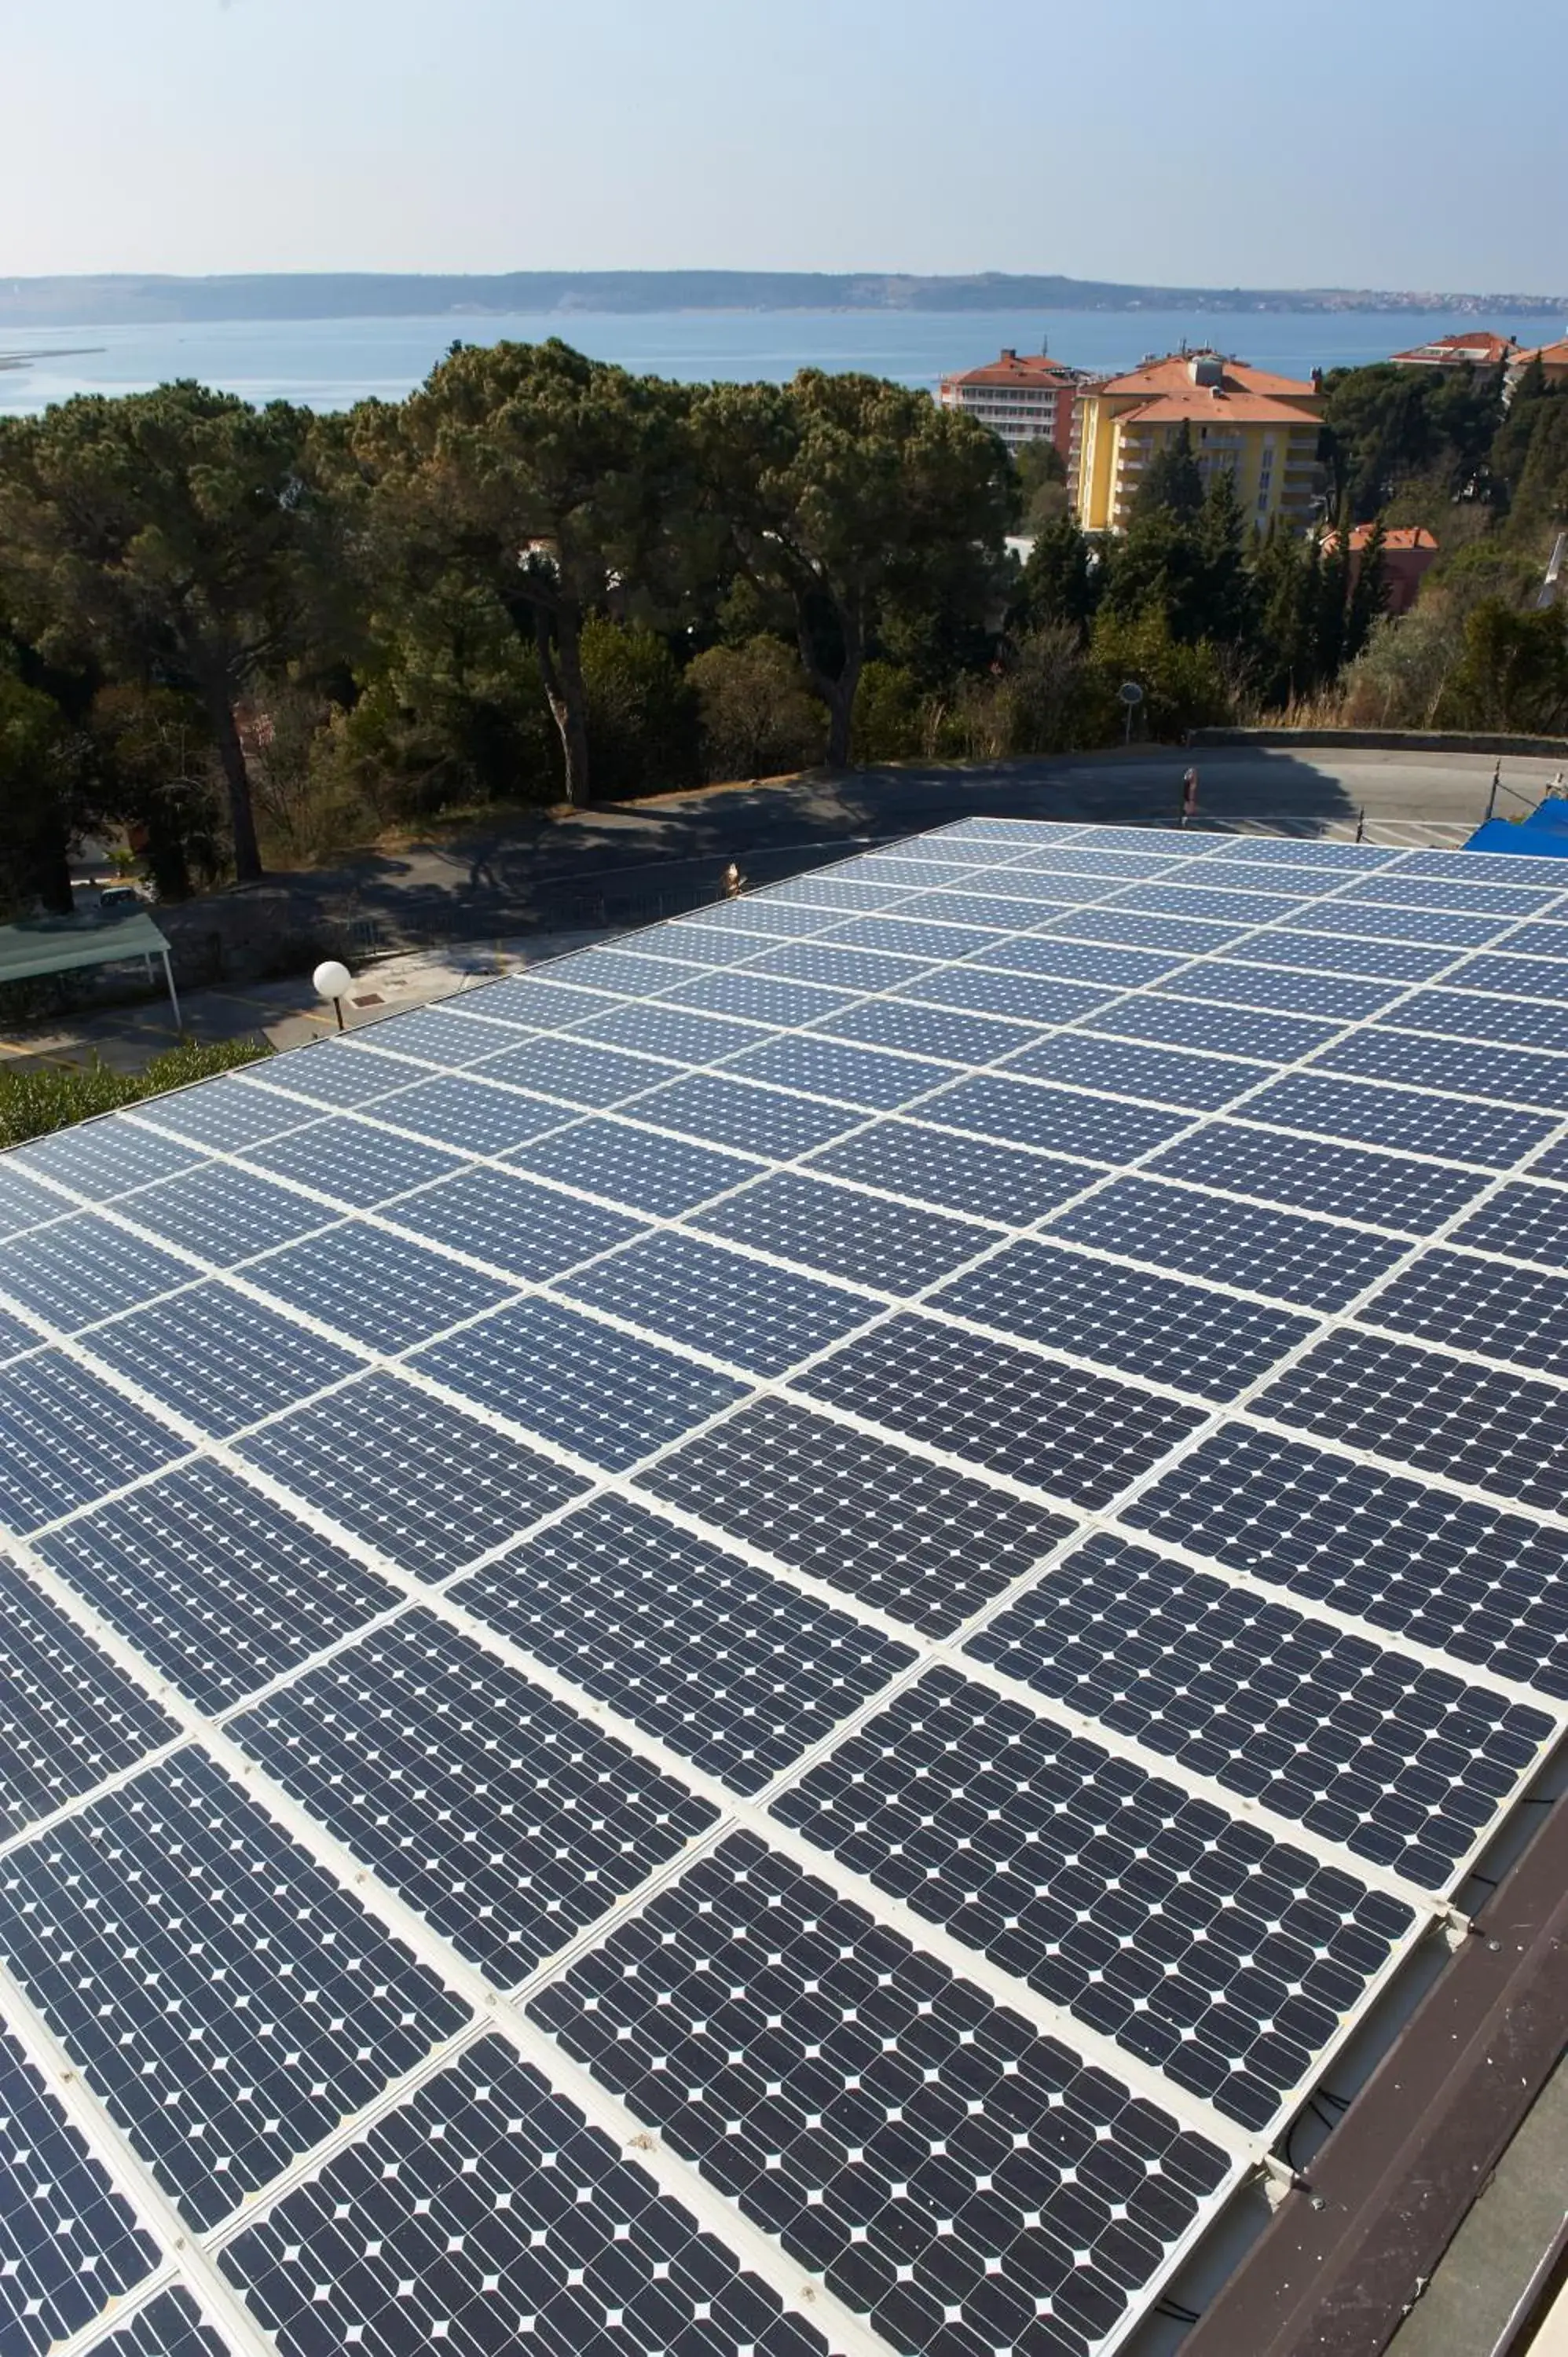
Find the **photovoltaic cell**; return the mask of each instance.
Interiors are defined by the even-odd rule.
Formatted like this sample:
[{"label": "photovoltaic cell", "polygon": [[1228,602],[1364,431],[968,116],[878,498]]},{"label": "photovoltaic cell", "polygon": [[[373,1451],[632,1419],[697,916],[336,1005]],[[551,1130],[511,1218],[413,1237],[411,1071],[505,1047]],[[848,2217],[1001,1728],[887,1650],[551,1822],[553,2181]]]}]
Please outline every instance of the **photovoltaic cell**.
[{"label": "photovoltaic cell", "polygon": [[328,1340],[220,1281],[212,1281],[99,1327],[90,1337],[93,1357],[205,1434],[222,1438],[360,1370],[363,1357]]},{"label": "photovoltaic cell", "polygon": [[1173,972],[1182,962],[1179,957],[1130,947],[1115,947],[1035,935],[1005,939],[988,947],[974,962],[977,966],[1090,984],[1117,989],[1139,985]]},{"label": "photovoltaic cell", "polygon": [[1112,1368],[1188,1389],[1198,1395],[1228,1401],[1262,1374],[1311,1333],[1314,1322],[1206,1288],[1189,1286],[1047,1244],[1019,1243],[932,1296],[930,1307]]},{"label": "photovoltaic cell", "polygon": [[[1106,989],[1044,974],[1014,971],[991,962],[937,969],[902,988],[897,997],[961,1010],[988,1013],[1036,1026],[1069,1022],[1104,1004],[1112,994]],[[1018,1049],[1029,1045],[1032,1034],[1020,1029],[1013,1043]]]},{"label": "photovoltaic cell", "polygon": [[139,2226],[129,2206],[59,2108],[43,2079],[8,2032],[0,2027],[0,2215],[5,2222],[0,2236],[0,2334],[8,2357],[39,2357],[89,2326],[116,2298],[150,2275],[159,2260],[156,2246]]},{"label": "photovoltaic cell", "polygon": [[[533,2016],[800,2265],[816,2270],[897,2349],[951,2357],[1000,2346],[1084,2357],[1122,2319],[1130,2302],[1229,2171],[1220,2150],[1004,2007],[751,1836],[736,1835],[532,2001]],[[765,1955],[776,2028],[725,1990],[747,1980]]]},{"label": "photovoltaic cell", "polygon": [[802,1172],[781,1171],[740,1190],[713,1210],[694,1215],[693,1223],[712,1234],[895,1294],[915,1293],[998,1242],[996,1232],[953,1218],[834,1185]]},{"label": "photovoltaic cell", "polygon": [[1454,963],[1455,950],[1416,947],[1410,943],[1294,931],[1254,933],[1242,945],[1218,952],[1218,963],[1234,960],[1258,964],[1361,977],[1379,977],[1408,983],[1428,980]]},{"label": "photovoltaic cell", "polygon": [[445,1002],[441,1013],[523,1029],[552,1030],[586,1017],[608,1004],[607,997],[573,985],[589,978],[565,960],[549,962],[548,968],[516,974]]},{"label": "photovoltaic cell", "polygon": [[[180,1178],[142,1189],[119,1207],[122,1215],[217,1267],[228,1266],[329,1222],[336,1215],[331,1208],[228,1163],[208,1163]],[[308,1128],[290,1134],[279,1146],[311,1137]],[[374,1137],[377,1134],[355,1124],[361,1136]],[[184,1282],[193,1272],[186,1270],[172,1282]],[[269,1152],[265,1145],[255,1151],[262,1157]],[[127,1306],[129,1297],[113,1306]]]},{"label": "photovoltaic cell", "polygon": [[464,2024],[469,2010],[212,1764],[192,1750],[149,1771],[0,1860],[0,1951],[38,2010],[193,2228],[211,2228]]},{"label": "photovoltaic cell", "polygon": [[1307,1022],[1284,1015],[1163,997],[1144,992],[1090,1017],[1083,1028],[1088,1032],[1119,1034],[1133,1039],[1287,1063],[1309,1053],[1333,1037],[1337,1027],[1330,1022]]},{"label": "photovoltaic cell", "polygon": [[516,1150],[508,1158],[515,1167],[554,1179],[576,1192],[603,1197],[654,1216],[673,1216],[746,1181],[760,1168],[757,1162],[649,1131],[628,1121],[608,1117],[581,1121]]},{"label": "photovoltaic cell", "polygon": [[[1432,1234],[1487,1185],[1484,1173],[1318,1139],[1305,1153],[1299,1137],[1264,1128],[1219,1123],[1204,1125],[1151,1160],[1148,1171],[1305,1210],[1355,1215],[1364,1221],[1420,1235]],[[1315,1087],[1312,1102],[1326,1119]],[[1366,1108],[1357,1107],[1364,1126]]]},{"label": "photovoltaic cell", "polygon": [[1407,996],[1380,1018],[1384,1025],[1470,1040],[1561,1049],[1568,1045],[1568,1011],[1559,1003],[1488,996],[1476,989],[1453,989],[1422,991]]},{"label": "photovoltaic cell", "polygon": [[926,1634],[946,1635],[1037,1562],[1071,1527],[1065,1520],[960,1473],[832,1423],[786,1399],[761,1399],[638,1475],[639,1486],[725,1533]]},{"label": "photovoltaic cell", "polygon": [[1329,1020],[1352,1020],[1372,1016],[1400,995],[1400,985],[1325,974],[1300,974],[1270,966],[1226,965],[1211,960],[1188,968],[1158,984],[1150,996],[1215,1002],[1259,1008],[1288,1010]]},{"label": "photovoltaic cell", "polygon": [[922,971],[921,962],[915,958],[843,947],[831,936],[814,941],[788,942],[762,952],[748,966],[750,972],[829,985],[844,989],[880,991],[893,988]]},{"label": "photovoltaic cell", "polygon": [[478,1645],[420,1610],[331,1658],[237,1721],[232,1731],[252,1755],[492,1982],[509,1986],[568,1942],[713,1822],[715,1812],[591,1721],[581,1717]]},{"label": "photovoltaic cell", "polygon": [[[194,1168],[200,1157],[188,1146],[122,1114],[88,1122],[30,1143],[7,1156],[7,1179],[29,1178],[33,1173],[53,1180],[89,1201],[111,1200],[139,1186]],[[166,1102],[170,1106],[188,1105],[200,1094],[199,1090],[176,1092]],[[72,1207],[66,1201],[59,1202],[60,1211]]]},{"label": "photovoltaic cell", "polygon": [[1212,876],[1208,880],[1214,888],[1201,892],[1190,888],[1185,880],[1141,882],[1131,886],[1118,893],[1111,907],[1164,913],[1183,918],[1229,921],[1240,925],[1262,924],[1289,911],[1289,904],[1254,891],[1220,888],[1225,879]]},{"label": "photovoltaic cell", "polygon": [[1035,898],[1004,897],[1004,889],[996,887],[993,880],[983,885],[978,877],[974,891],[935,889],[907,899],[899,912],[902,917],[916,920],[1024,931],[1057,913],[1056,904]]},{"label": "photovoltaic cell", "polygon": [[951,1074],[940,1065],[809,1033],[780,1036],[732,1060],[728,1069],[736,1074],[780,1086],[802,1091],[874,1111],[893,1109],[940,1086]]},{"label": "photovoltaic cell", "polygon": [[[593,989],[635,996],[660,992],[681,978],[669,959],[643,954],[639,951],[612,945],[596,945],[548,961],[550,977]],[[454,1010],[484,1015],[490,1010],[482,1001],[470,1008],[461,1001]],[[525,1011],[529,1000],[525,988],[514,994],[509,1003]],[[695,978],[701,967],[693,963],[686,978]]]},{"label": "photovoltaic cell", "polygon": [[238,1445],[241,1456],[403,1569],[422,1578],[437,1579],[517,1535],[587,1487],[585,1480],[390,1374],[371,1376],[264,1428]]},{"label": "photovoltaic cell", "polygon": [[468,1074],[435,1077],[378,1102],[373,1109],[376,1119],[419,1136],[468,1154],[499,1155],[570,1117],[561,1104],[532,1098],[515,1089],[488,1083]]},{"label": "photovoltaic cell", "polygon": [[1103,905],[1049,920],[1041,930],[1058,936],[1177,951],[1190,954],[1202,954],[1218,949],[1236,938],[1240,927],[1139,912]]},{"label": "photovoltaic cell", "polygon": [[1509,943],[1498,952],[1478,954],[1455,966],[1446,979],[1449,991],[1507,994],[1561,1003],[1568,999],[1568,967],[1555,958],[1527,957],[1514,953]]},{"label": "photovoltaic cell", "polygon": [[1203,1420],[1202,1413],[1001,1342],[984,1340],[913,1315],[902,1315],[847,1346],[796,1379],[809,1394],[906,1437],[922,1440],[983,1468],[1086,1506],[1101,1507]]},{"label": "photovoltaic cell", "polygon": [[0,1238],[7,1238],[64,1215],[75,1208],[70,1200],[26,1177],[20,1168],[0,1168]]},{"label": "photovoltaic cell", "polygon": [[477,1405],[607,1470],[621,1470],[741,1397],[744,1385],[639,1337],[626,1335],[563,1304],[542,1297],[519,1303],[417,1355],[418,1369]]},{"label": "photovoltaic cell", "polygon": [[[393,1054],[390,1036],[384,1049],[329,1039],[310,1044],[286,1058],[274,1059],[236,1077],[233,1087],[243,1093],[306,1099],[317,1105],[343,1109],[372,1101],[423,1077],[420,1062]],[[246,1141],[231,1136],[209,1141],[231,1146]]]},{"label": "photovoltaic cell", "polygon": [[0,1559],[0,1654],[5,1698],[6,1741],[0,1752],[0,1835],[10,1837],[173,1738],[178,1729],[164,1709],[13,1566]]},{"label": "photovoltaic cell", "polygon": [[744,1794],[758,1791],[915,1658],[913,1651],[637,1505],[607,1497],[570,1515],[453,1590],[454,1600],[585,1691]]},{"label": "photovoltaic cell", "polygon": [[968,1641],[966,1650],[1038,1692],[1421,1886],[1439,1890],[1538,1763],[1557,1726],[1554,1717],[1163,1556],[1103,1533],[1064,1559]]},{"label": "photovoltaic cell", "polygon": [[[1467,910],[1485,915],[1529,916],[1550,909],[1560,896],[1549,889],[1530,889],[1480,878],[1460,877],[1456,871],[1442,877],[1415,877],[1394,870],[1350,886],[1340,898],[1351,903],[1372,902],[1424,909]],[[1489,879],[1490,857],[1486,863]]]},{"label": "photovoltaic cell", "polygon": [[805,1024],[847,1003],[848,993],[733,968],[681,985],[666,995],[666,1003],[672,1006],[780,1025]]},{"label": "photovoltaic cell", "polygon": [[398,1603],[401,1591],[219,1464],[200,1462],[179,1468],[77,1519],[38,1544],[40,1555],[85,1601],[201,1709],[219,1711]]},{"label": "photovoltaic cell", "polygon": [[1271,1077],[1267,1066],[1107,1039],[1079,1032],[1063,1032],[1023,1052],[1009,1069],[1021,1074],[1200,1111],[1216,1110],[1240,1096],[1258,1082]]},{"label": "photovoltaic cell", "polygon": [[835,943],[877,950],[933,961],[979,957],[1003,936],[1003,929],[983,929],[977,919],[969,925],[912,920],[901,917],[872,916],[844,923],[832,936]]},{"label": "photovoltaic cell", "polygon": [[1288,1074],[1248,1101],[1247,1118],[1367,1144],[1411,1150],[1494,1168],[1505,1168],[1549,1135],[1552,1124],[1540,1116],[1378,1083],[1369,1079],[1343,1080],[1326,1074],[1302,1072]]},{"label": "photovoltaic cell", "polygon": [[1511,920],[1503,917],[1491,920],[1447,912],[1357,905],[1335,899],[1293,918],[1283,919],[1278,929],[1282,940],[1294,931],[1445,945],[1456,952],[1462,947],[1485,945],[1507,929]]},{"label": "photovoltaic cell", "polygon": [[790,1094],[716,1073],[695,1073],[638,1100],[637,1118],[719,1146],[784,1159],[799,1154],[853,1125],[863,1116],[854,1108]]},{"label": "photovoltaic cell", "polygon": [[755,1023],[703,1014],[661,1001],[649,1000],[625,1004],[575,1026],[570,1037],[639,1052],[677,1064],[703,1066],[756,1045],[768,1033]]},{"label": "photovoltaic cell", "polygon": [[179,1259],[97,1213],[85,1213],[56,1223],[27,1237],[0,1246],[0,1295],[61,1333],[71,1333],[115,1311],[190,1282],[199,1273],[188,1260]]},{"label": "photovoltaic cell", "polygon": [[1183,1113],[1051,1086],[1044,1082],[986,1073],[959,1082],[921,1104],[921,1118],[1004,1141],[1113,1162],[1142,1156],[1186,1127],[1188,1116]]},{"label": "photovoltaic cell", "polygon": [[1537,1522],[1308,1445],[1238,1424],[1222,1427],[1122,1512],[1126,1522],[1304,1598],[1326,1602],[1378,1629],[1560,1699],[1568,1697],[1568,1581],[1560,1534]]},{"label": "photovoltaic cell", "polygon": [[561,1282],[560,1289],[594,1308],[692,1345],[761,1375],[779,1374],[879,1313],[875,1300],[696,1239],[666,1231],[646,1239]]},{"label": "photovoltaic cell", "polygon": [[1095,1168],[907,1121],[877,1122],[811,1157],[805,1168],[858,1180],[897,1195],[1017,1226],[1027,1225],[1101,1177]]},{"label": "photovoltaic cell", "polygon": [[1454,1243],[1515,1259],[1538,1262],[1555,1268],[1568,1269],[1568,1193],[1549,1186],[1517,1183],[1502,1187],[1451,1235]]},{"label": "photovoltaic cell", "polygon": [[1414,1912],[1272,1835],[949,1669],[935,1669],[902,1694],[774,1803],[774,1814],[888,1893],[1245,2126],[1266,2126],[1411,1928]]},{"label": "photovoltaic cell", "polygon": [[1114,1180],[1049,1222],[1047,1233],[1313,1308],[1340,1308],[1384,1272],[1409,1248],[1400,1241],[1348,1225],[1299,1216],[1147,1178],[1130,1177]]},{"label": "photovoltaic cell", "polygon": [[347,2348],[373,2332],[389,2347],[479,2347],[469,2328],[479,2319],[541,2357],[827,2357],[827,2343],[679,2205],[499,2038],[489,2037],[429,2081],[223,2249],[220,2264],[289,2357],[314,2347]]},{"label": "photovoltaic cell", "polygon": [[643,1233],[642,1222],[499,1170],[484,1168],[467,1170],[390,1208],[385,1216],[404,1227],[520,1279],[536,1282]]},{"label": "photovoltaic cell", "polygon": [[[492,1025],[481,1006],[463,1014],[441,1006],[430,1006],[377,1022],[360,1034],[361,1041],[403,1058],[415,1059],[446,1069],[459,1067],[502,1049],[516,1037],[515,1028],[505,1022]],[[401,1078],[410,1080],[414,1076],[405,1071]]]},{"label": "photovoltaic cell", "polygon": [[520,1086],[583,1108],[600,1109],[624,1100],[674,1076],[676,1067],[564,1032],[529,1038],[474,1067],[477,1077]]},{"label": "photovoltaic cell", "polygon": [[[257,1261],[245,1272],[252,1285],[379,1354],[402,1351],[465,1318],[494,1307],[516,1288],[510,1281],[474,1271],[407,1238],[354,1222]],[[310,1389],[330,1378],[322,1375]]]},{"label": "photovoltaic cell", "polygon": [[[983,1014],[972,1014],[944,1006],[914,1005],[896,997],[862,1000],[819,1028],[825,1034],[965,1065],[984,1064],[1013,1055],[1039,1035],[1036,1029]],[[926,1085],[934,1085],[942,1074],[929,1073]],[[991,981],[1006,981],[1006,977],[992,975]]]},{"label": "photovoltaic cell", "polygon": [[231,2348],[206,2321],[195,2303],[182,2288],[158,2294],[105,2338],[91,2341],[90,2357],[233,2357]]},{"label": "photovoltaic cell", "polygon": [[1444,1342],[1467,1354],[1512,1362],[1560,1374],[1568,1372],[1568,1279],[1537,1271],[1501,1266],[1495,1261],[1453,1251],[1434,1250],[1423,1255],[1363,1307],[1359,1314],[1362,1322]]},{"label": "photovoltaic cell", "polygon": [[[315,1108],[299,1093],[246,1086],[240,1076],[226,1074],[141,1103],[134,1119],[212,1151],[229,1151],[274,1136],[311,1118]],[[396,1086],[396,1067],[387,1062],[388,1087]],[[419,1068],[409,1066],[402,1076],[413,1077]],[[166,1175],[165,1171],[146,1170],[146,1178]]]},{"label": "photovoltaic cell", "polygon": [[[246,1159],[259,1168],[298,1182],[344,1206],[364,1210],[463,1167],[459,1156],[390,1131],[365,1118],[346,1115],[315,1122],[277,1139],[246,1149]],[[225,1166],[223,1174],[242,1198],[244,1175]],[[312,1223],[324,1215],[312,1212]],[[269,1234],[267,1243],[282,1240]]]},{"label": "photovoltaic cell", "polygon": [[[1568,1695],[1563,1507],[1568,1172],[1568,893],[1540,866],[1239,835],[973,819],[30,1144],[0,1173],[0,1508],[34,1543],[0,1597],[16,1741],[0,1773],[0,1924],[79,2079],[222,2256],[260,2336],[299,2357],[370,2343],[589,2357],[826,2357],[826,2344],[643,2181],[501,2045],[478,2037],[461,2005],[354,1903],[375,1874],[500,1986],[543,1984],[535,2019],[618,2086],[782,2248],[757,2264],[792,2306],[815,2271],[908,2357],[1102,2357],[1358,2026],[1441,1896],[1466,1876],[1553,1742]],[[67,2326],[98,2357],[224,2357],[201,2283],[151,2246],[131,2288]],[[243,1737],[323,1831],[320,1866],[180,1733],[167,1690]],[[1177,2212],[1114,2057],[1232,2154]],[[1042,2144],[1015,2108],[1042,2042],[994,2043],[1009,1979],[1029,2017],[1058,2020]],[[973,1953],[985,1995],[892,1938],[895,1898]],[[730,1846],[695,1782],[773,1803],[779,1845]],[[655,1971],[618,1964],[662,1906]],[[970,1641],[963,1663],[918,1662],[916,1638]],[[425,1613],[412,1582],[463,1582]]]},{"label": "photovoltaic cell", "polygon": [[1568,1112],[1568,1055],[1553,1056],[1379,1028],[1353,1033],[1324,1052],[1318,1067],[1422,1087],[1547,1107],[1556,1113]]},{"label": "photovoltaic cell", "polygon": [[24,1535],[185,1454],[186,1445],[107,1381],[59,1351],[33,1354],[0,1372],[0,1517],[11,1531]]},{"label": "photovoltaic cell", "polygon": [[1258,1414],[1526,1503],[1561,1512],[1568,1470],[1568,1431],[1563,1392],[1555,1386],[1475,1366],[1442,1354],[1347,1330],[1331,1334],[1254,1402]]}]

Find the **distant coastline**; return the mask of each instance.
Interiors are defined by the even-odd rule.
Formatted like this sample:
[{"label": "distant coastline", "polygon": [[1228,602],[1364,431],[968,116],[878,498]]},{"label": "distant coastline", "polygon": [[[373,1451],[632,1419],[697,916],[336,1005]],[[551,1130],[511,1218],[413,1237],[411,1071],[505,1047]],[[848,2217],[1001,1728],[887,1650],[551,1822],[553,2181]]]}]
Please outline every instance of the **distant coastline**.
[{"label": "distant coastline", "polygon": [[201,277],[143,274],[70,275],[0,279],[0,329],[200,322],[452,317],[455,323],[521,313],[574,314],[861,312],[960,315],[1004,309],[1131,313],[1177,308],[1192,312],[1321,314],[1442,312],[1468,316],[1568,317],[1568,296],[1413,290],[1204,288],[1126,285],[1045,274],[984,274],[968,276],[691,271],[524,272],[502,274],[264,274]]}]

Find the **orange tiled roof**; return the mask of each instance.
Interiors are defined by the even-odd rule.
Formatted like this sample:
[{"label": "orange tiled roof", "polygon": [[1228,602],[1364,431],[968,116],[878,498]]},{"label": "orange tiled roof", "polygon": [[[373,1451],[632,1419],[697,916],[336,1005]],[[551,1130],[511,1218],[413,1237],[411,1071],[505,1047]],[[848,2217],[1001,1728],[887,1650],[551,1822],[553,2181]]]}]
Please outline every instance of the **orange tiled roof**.
[{"label": "orange tiled roof", "polygon": [[1120,414],[1118,421],[1123,427],[1129,424],[1188,422],[1205,425],[1274,424],[1305,428],[1317,423],[1312,414],[1290,402],[1261,393],[1187,385],[1179,391],[1161,392]]},{"label": "orange tiled roof", "polygon": [[1446,335],[1390,356],[1393,363],[1418,364],[1458,364],[1470,360],[1479,364],[1493,363],[1510,358],[1519,349],[1514,341],[1492,331],[1477,330]]},{"label": "orange tiled roof", "polygon": [[1210,389],[1195,386],[1190,363],[1195,360],[1210,362],[1219,358],[1220,376],[1219,390],[1236,394],[1244,393],[1303,403],[1316,398],[1318,389],[1310,382],[1294,380],[1254,368],[1249,364],[1206,352],[1170,355],[1106,382],[1099,389],[1112,397],[1140,393],[1154,396]]},{"label": "orange tiled roof", "polygon": [[1036,385],[1074,386],[1079,382],[1079,372],[1047,355],[1025,354],[1004,350],[997,361],[970,371],[943,378],[946,384],[967,385],[1026,383]]},{"label": "orange tiled roof", "polygon": [[1514,357],[1523,364],[1538,358],[1548,368],[1568,368],[1568,336],[1548,344],[1527,350],[1516,350]]}]

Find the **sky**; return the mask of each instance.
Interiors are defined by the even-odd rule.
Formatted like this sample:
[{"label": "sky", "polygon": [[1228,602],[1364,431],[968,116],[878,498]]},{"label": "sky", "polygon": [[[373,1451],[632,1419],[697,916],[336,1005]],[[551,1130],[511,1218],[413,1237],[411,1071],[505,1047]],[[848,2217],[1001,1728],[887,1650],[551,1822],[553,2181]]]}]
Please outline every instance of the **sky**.
[{"label": "sky", "polygon": [[1568,74],[1568,10],[1560,0],[1514,0],[1490,22],[1506,37],[1494,54],[1468,0],[0,0],[0,274],[700,267],[942,272],[992,269],[1199,285],[1346,285],[1556,294],[1567,285],[1561,95]]}]

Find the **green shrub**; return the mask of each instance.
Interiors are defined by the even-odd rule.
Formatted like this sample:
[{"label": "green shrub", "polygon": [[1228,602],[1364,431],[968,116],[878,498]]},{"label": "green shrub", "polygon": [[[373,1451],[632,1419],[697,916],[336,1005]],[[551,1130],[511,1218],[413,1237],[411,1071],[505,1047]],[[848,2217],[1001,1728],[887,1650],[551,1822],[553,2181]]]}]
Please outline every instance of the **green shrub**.
[{"label": "green shrub", "polygon": [[823,707],[809,688],[797,651],[776,637],[760,633],[737,645],[716,645],[693,658],[685,675],[697,700],[703,773],[709,781],[746,780],[797,771],[822,759],[826,724]]},{"label": "green shrub", "polygon": [[853,759],[857,767],[917,757],[926,748],[920,685],[910,670],[875,658],[866,662],[861,675],[854,713]]},{"label": "green shrub", "polygon": [[610,799],[672,790],[694,782],[697,775],[696,710],[694,699],[664,640],[650,630],[592,615],[581,634],[581,656],[590,748],[590,772],[595,798]]},{"label": "green shrub", "polygon": [[268,1042],[254,1038],[211,1044],[188,1039],[153,1060],[140,1073],[119,1073],[98,1060],[86,1067],[39,1066],[22,1071],[0,1070],[0,1147],[13,1146],[79,1121],[268,1057],[274,1052]]}]

